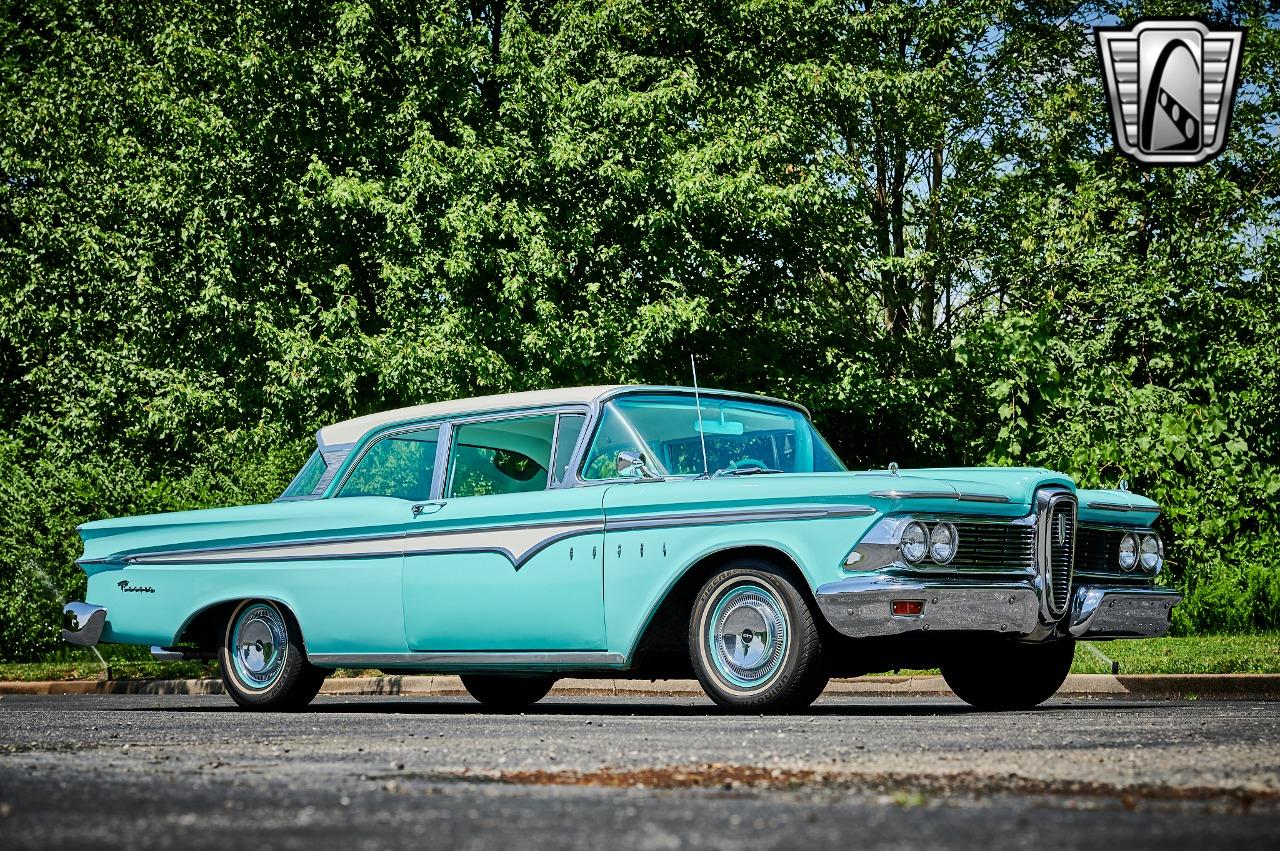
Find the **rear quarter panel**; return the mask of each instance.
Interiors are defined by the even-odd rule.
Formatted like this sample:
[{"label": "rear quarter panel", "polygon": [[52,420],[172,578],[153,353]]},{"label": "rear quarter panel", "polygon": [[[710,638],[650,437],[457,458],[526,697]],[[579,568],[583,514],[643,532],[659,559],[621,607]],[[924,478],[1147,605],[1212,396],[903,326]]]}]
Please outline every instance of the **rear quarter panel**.
[{"label": "rear quarter panel", "polygon": [[93,522],[80,527],[86,550],[80,562],[89,576],[86,600],[109,609],[103,642],[172,646],[191,619],[209,607],[229,601],[256,598],[272,599],[287,606],[296,616],[309,652],[399,652],[406,649],[400,605],[401,559],[398,551],[379,557],[247,562],[137,563],[134,559],[175,551],[244,546],[264,546],[313,541],[401,536],[411,512],[408,501],[364,496],[356,499],[317,500],[164,514]]}]

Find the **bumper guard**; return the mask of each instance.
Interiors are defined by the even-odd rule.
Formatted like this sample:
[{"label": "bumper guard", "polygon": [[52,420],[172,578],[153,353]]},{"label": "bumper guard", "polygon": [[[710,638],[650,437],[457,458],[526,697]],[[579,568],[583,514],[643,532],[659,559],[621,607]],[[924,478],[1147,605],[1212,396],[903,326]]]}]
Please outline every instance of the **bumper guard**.
[{"label": "bumper guard", "polygon": [[106,621],[107,611],[105,607],[82,602],[72,602],[64,606],[62,639],[68,643],[80,646],[93,646],[98,644]]}]

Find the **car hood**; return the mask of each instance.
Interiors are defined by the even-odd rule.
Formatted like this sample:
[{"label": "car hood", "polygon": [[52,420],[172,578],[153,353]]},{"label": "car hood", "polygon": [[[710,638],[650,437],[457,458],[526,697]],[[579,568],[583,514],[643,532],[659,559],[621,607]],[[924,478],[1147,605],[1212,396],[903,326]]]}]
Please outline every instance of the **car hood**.
[{"label": "car hood", "polygon": [[985,498],[993,502],[1006,501],[1014,504],[1030,506],[1036,489],[1048,485],[1058,485],[1074,490],[1075,486],[1071,478],[1061,473],[1041,468],[1015,467],[952,467],[948,468],[924,468],[899,470],[891,489],[895,491],[924,490],[931,488],[952,489],[958,497],[972,497],[976,502]]}]

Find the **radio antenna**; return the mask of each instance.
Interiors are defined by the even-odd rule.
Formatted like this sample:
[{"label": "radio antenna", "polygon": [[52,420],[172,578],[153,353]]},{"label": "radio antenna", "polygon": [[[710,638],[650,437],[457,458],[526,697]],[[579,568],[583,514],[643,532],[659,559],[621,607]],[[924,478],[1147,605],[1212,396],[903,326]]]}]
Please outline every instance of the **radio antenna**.
[{"label": "radio antenna", "polygon": [[701,445],[702,456],[704,464],[704,477],[710,478],[708,459],[705,442],[705,433],[703,427],[703,421],[700,403],[700,396],[696,370],[696,362],[693,354],[691,353],[690,358],[698,421],[698,428]]}]

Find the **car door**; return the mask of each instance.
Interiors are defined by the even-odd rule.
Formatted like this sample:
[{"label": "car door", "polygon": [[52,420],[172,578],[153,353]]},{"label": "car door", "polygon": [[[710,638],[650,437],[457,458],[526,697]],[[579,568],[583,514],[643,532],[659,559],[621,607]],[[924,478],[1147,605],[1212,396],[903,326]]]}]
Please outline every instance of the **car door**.
[{"label": "car door", "polygon": [[448,429],[448,455],[439,498],[424,506],[408,527],[403,565],[403,600],[406,641],[412,650],[446,652],[602,650],[605,645],[602,565],[603,488],[560,487],[550,471],[562,474],[586,419],[582,412],[538,412],[454,421]]},{"label": "car door", "polygon": [[[361,449],[336,487],[332,498],[284,504],[287,508],[310,515],[315,532],[324,531],[324,537],[310,546],[299,546],[296,559],[288,563],[296,579],[290,584],[309,652],[320,656],[377,653],[401,653],[405,650],[402,625],[402,569],[404,536],[418,505],[429,505],[435,490],[440,426],[424,423],[399,427],[375,436]],[[253,572],[257,583],[265,581],[276,567],[273,562]]]}]

